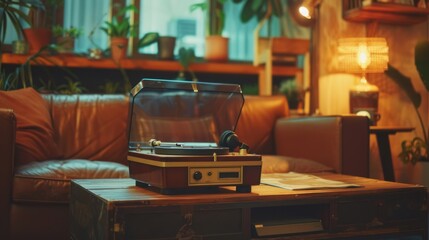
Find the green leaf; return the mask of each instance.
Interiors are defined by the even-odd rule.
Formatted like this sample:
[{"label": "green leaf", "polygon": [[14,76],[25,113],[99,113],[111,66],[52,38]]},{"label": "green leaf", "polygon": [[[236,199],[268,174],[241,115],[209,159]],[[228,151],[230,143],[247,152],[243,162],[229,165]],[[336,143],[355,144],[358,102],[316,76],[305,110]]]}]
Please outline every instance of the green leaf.
[{"label": "green leaf", "polygon": [[159,37],[159,34],[155,32],[148,32],[140,39],[138,44],[138,48],[142,48],[150,45],[158,41]]},{"label": "green leaf", "polygon": [[272,6],[272,11],[275,16],[279,17],[283,16],[284,12],[283,10],[283,6],[281,0],[271,0]]},{"label": "green leaf", "polygon": [[[130,21],[130,17],[125,16],[126,12],[131,11],[137,11],[137,8],[133,5],[129,5],[124,8],[121,9],[117,14],[113,16],[111,22],[105,21],[105,27],[100,27],[100,29],[110,36],[127,37],[132,36],[133,38],[136,34],[137,26],[135,25],[131,25]],[[121,19],[121,21],[118,20]]]},{"label": "green leaf", "polygon": [[255,12],[253,11],[252,4],[252,0],[247,0],[249,1],[246,1],[242,9],[240,16],[240,18],[243,23],[247,23],[248,22],[255,16]]},{"label": "green leaf", "polygon": [[262,1],[260,0],[254,0],[249,2],[251,2],[251,7],[253,12],[259,12],[262,7],[263,7],[264,3],[266,3],[267,0]]},{"label": "green leaf", "polygon": [[264,7],[260,9],[256,14],[256,15],[258,22],[259,22],[267,16],[268,8],[267,8],[268,6],[266,5],[264,6],[262,6]]},{"label": "green leaf", "polygon": [[411,82],[410,78],[404,75],[397,69],[392,66],[392,65],[388,64],[388,68],[385,72],[393,81],[399,85],[399,87],[403,89],[413,104],[416,109],[420,106],[421,102],[421,95],[414,88]]},{"label": "green leaf", "polygon": [[415,47],[415,64],[418,71],[421,79],[427,91],[429,91],[429,41],[425,40],[417,43]]},{"label": "green leaf", "polygon": [[201,3],[192,4],[189,8],[190,12],[192,12],[198,9],[201,9],[202,11],[206,11],[208,7],[208,5],[206,1],[205,1]]},{"label": "green leaf", "polygon": [[118,12],[115,16],[125,16],[125,14],[129,11],[139,12],[138,11],[138,10],[135,6],[131,4],[132,5],[127,5],[127,6],[121,9]]},{"label": "green leaf", "polygon": [[[7,6],[17,9],[22,8],[28,8],[33,7],[44,11],[45,9],[45,7],[41,0],[23,0],[17,1],[3,0],[1,1],[0,2],[0,8],[4,8]],[[17,6],[14,6],[15,5]]]},{"label": "green leaf", "polygon": [[186,49],[188,48],[181,47],[179,50],[178,56],[179,62],[185,70],[187,70],[190,64],[194,62],[195,58],[195,53],[193,49],[192,48]]}]

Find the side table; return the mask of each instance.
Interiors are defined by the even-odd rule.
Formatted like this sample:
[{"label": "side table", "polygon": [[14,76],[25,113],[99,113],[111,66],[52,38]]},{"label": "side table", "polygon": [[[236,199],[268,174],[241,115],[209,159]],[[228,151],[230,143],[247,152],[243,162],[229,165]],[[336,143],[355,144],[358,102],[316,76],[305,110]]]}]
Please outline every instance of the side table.
[{"label": "side table", "polygon": [[395,181],[391,151],[389,139],[389,135],[393,135],[399,132],[410,132],[414,130],[414,127],[408,127],[386,126],[370,126],[370,134],[375,134],[376,136],[377,144],[379,148],[379,154],[382,166],[383,171],[384,179],[388,181]]}]

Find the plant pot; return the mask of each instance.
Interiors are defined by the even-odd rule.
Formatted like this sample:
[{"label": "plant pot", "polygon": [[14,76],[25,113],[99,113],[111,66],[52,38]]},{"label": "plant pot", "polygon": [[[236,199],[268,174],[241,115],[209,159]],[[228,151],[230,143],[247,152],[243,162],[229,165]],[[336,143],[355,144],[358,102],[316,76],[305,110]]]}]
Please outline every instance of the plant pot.
[{"label": "plant pot", "polygon": [[21,40],[17,40],[12,42],[12,53],[15,54],[27,54],[28,52],[28,43],[25,41]]},{"label": "plant pot", "polygon": [[229,39],[221,36],[208,36],[206,37],[205,48],[205,59],[209,61],[214,61],[223,62],[228,60],[228,45]]},{"label": "plant pot", "polygon": [[29,28],[23,30],[25,38],[26,38],[29,45],[29,51],[30,53],[34,53],[38,52],[41,48],[46,46],[50,44],[51,42],[52,35],[52,31],[50,29],[40,28]]},{"label": "plant pot", "polygon": [[72,53],[74,52],[74,48],[75,38],[71,37],[57,37],[56,39],[56,43],[58,47],[58,52],[61,53]]},{"label": "plant pot", "polygon": [[112,37],[111,40],[111,55],[113,60],[118,61],[122,59],[127,57],[128,39],[129,38],[121,37]]},{"label": "plant pot", "polygon": [[429,171],[429,162],[423,161],[419,161],[414,165],[410,163],[399,165],[400,171],[399,169],[399,174],[396,180],[400,182],[408,183],[417,184],[428,186],[429,186],[429,175],[427,174]]},{"label": "plant pot", "polygon": [[161,59],[174,59],[174,53],[175,47],[176,37],[166,36],[160,36],[158,40],[158,58]]}]

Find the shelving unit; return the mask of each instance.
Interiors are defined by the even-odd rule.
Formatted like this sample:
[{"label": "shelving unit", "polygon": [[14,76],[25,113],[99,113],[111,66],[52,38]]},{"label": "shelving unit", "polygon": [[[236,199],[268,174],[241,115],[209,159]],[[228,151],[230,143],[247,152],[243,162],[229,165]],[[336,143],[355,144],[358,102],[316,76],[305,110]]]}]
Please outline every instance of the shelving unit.
[{"label": "shelving unit", "polygon": [[377,22],[382,23],[403,25],[416,24],[423,22],[428,20],[429,8],[421,8],[414,6],[405,4],[401,4],[393,2],[383,2],[375,0],[370,1],[354,0],[342,0],[343,8],[343,18],[348,21],[357,22]]},{"label": "shelving unit", "polygon": [[[162,60],[142,58],[129,58],[121,60],[118,65],[112,59],[108,58],[93,60],[86,57],[73,55],[58,55],[50,56],[37,57],[37,61],[32,62],[33,65],[39,65],[55,67],[80,68],[101,69],[116,69],[120,67],[126,70],[140,70],[163,71],[179,72],[182,68],[178,61],[168,60]],[[260,86],[259,92],[262,94],[271,82],[265,81],[265,68],[262,66],[253,66],[251,62],[236,62],[231,61],[227,62],[199,62],[193,63],[189,68],[196,73],[232,74],[235,75],[254,75],[258,76],[259,88]],[[302,69],[295,66],[274,66],[272,71],[274,76],[289,77],[302,73]],[[3,64],[22,64],[26,62],[31,55],[20,55],[8,53],[4,53],[2,60]]]}]

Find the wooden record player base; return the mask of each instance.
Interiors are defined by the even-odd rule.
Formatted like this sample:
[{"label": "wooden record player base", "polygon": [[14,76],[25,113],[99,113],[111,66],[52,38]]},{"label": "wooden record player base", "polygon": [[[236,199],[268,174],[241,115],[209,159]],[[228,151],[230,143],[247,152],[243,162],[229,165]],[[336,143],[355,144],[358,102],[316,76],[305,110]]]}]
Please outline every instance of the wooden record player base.
[{"label": "wooden record player base", "polygon": [[72,180],[70,207],[71,239],[251,239],[270,237],[282,239],[363,239],[428,240],[428,218],[427,189],[421,186],[327,173],[317,175],[324,178],[362,185],[362,187],[333,189],[305,190],[292,191],[265,185],[254,185],[251,193],[238,193],[231,187],[220,187],[216,193],[201,193],[170,195],[164,195],[137,186],[134,179],[92,179]]},{"label": "wooden record player base", "polygon": [[[185,194],[206,193],[216,193],[220,191],[219,186],[203,186],[199,187],[181,188],[159,188],[151,186],[148,184],[144,182],[139,181],[135,181],[137,186],[148,190],[167,195]],[[250,193],[251,191],[251,186],[249,185],[240,185],[236,186],[236,192],[239,193]]]}]

